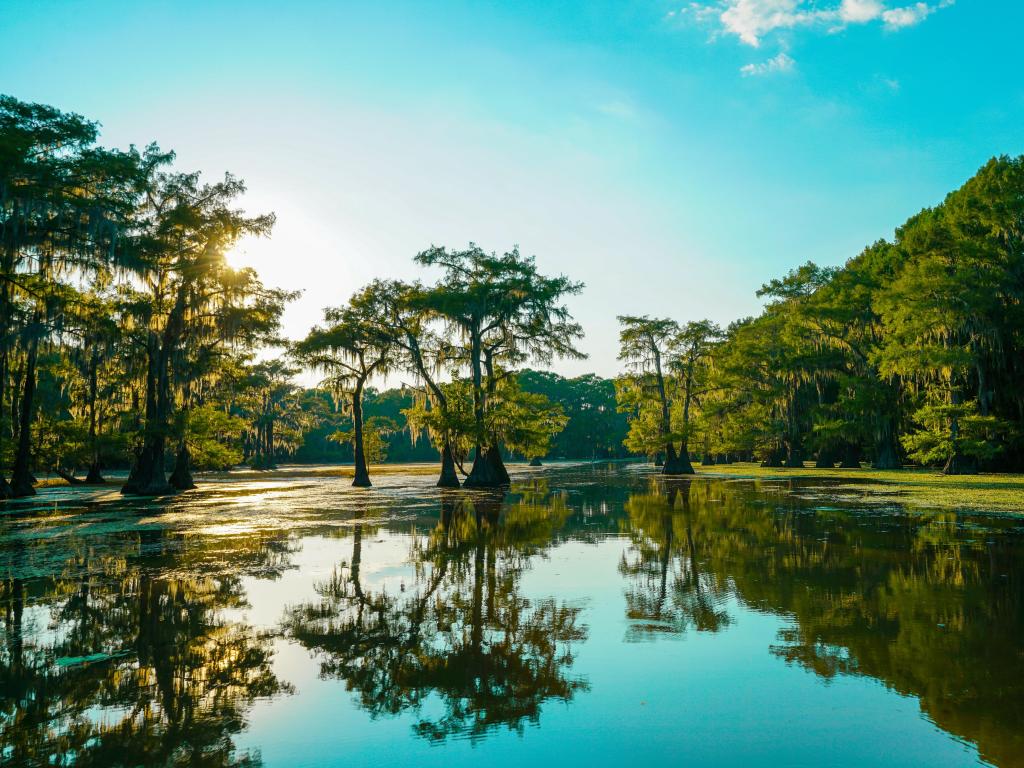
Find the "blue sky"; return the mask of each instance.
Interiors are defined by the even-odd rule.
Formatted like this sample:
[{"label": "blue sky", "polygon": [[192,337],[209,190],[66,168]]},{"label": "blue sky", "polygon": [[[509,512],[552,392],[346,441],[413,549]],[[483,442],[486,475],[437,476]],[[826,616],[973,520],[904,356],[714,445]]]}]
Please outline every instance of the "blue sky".
[{"label": "blue sky", "polygon": [[216,175],[228,169],[248,180],[247,208],[279,214],[273,239],[245,244],[237,255],[272,284],[306,291],[286,315],[286,332],[298,337],[319,318],[321,307],[340,303],[373,276],[414,277],[411,255],[432,243],[460,246],[471,240],[496,251],[518,244],[548,272],[565,272],[588,286],[571,305],[587,331],[588,361],[556,366],[565,373],[618,371],[616,313],[644,313],[725,322],[758,311],[758,286],[804,261],[839,264],[963,182],[991,155],[1024,153],[1024,95],[1018,31],[1024,27],[1024,4],[1007,0],[709,0],[705,2],[330,3],[326,2],[59,2],[6,0],[0,28],[0,92],[82,113],[103,123],[103,143],[116,146],[154,141],[177,150],[182,167]]}]

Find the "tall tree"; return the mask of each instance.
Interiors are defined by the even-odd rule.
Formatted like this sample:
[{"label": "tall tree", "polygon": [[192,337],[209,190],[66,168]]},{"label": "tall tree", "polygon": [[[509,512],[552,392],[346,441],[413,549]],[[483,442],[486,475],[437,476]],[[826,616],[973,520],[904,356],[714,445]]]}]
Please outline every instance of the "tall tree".
[{"label": "tall tree", "polygon": [[677,321],[666,318],[651,318],[647,316],[619,316],[620,330],[620,346],[619,359],[625,362],[634,373],[630,381],[639,403],[652,402],[657,412],[656,441],[666,451],[662,473],[666,475],[694,474],[688,453],[678,453],[675,444],[680,439],[680,435],[672,431],[671,412],[673,401],[669,385],[668,370],[672,344],[681,331]]},{"label": "tall tree", "polygon": [[[147,356],[144,431],[131,474],[122,492],[152,496],[191,486],[187,448],[179,444],[178,463],[170,484],[165,478],[166,443],[175,406],[173,362],[205,343],[224,344],[236,334],[276,328],[276,318],[289,294],[265,288],[252,270],[232,270],[225,255],[242,237],[268,235],[274,221],[273,215],[248,216],[234,207],[246,186],[229,174],[220,183],[202,184],[198,175],[164,171],[172,157],[151,146],[145,154],[147,186],[133,235],[135,254],[134,268],[143,286],[135,291],[137,318],[136,338]],[[184,398],[186,406],[191,398],[186,390]],[[187,375],[182,382],[187,387],[191,379]],[[269,329],[260,320],[270,319]]]},{"label": "tall tree", "polygon": [[502,461],[498,436],[487,432],[486,425],[488,403],[500,381],[511,373],[511,367],[501,368],[502,363],[513,364],[529,359],[549,362],[556,357],[582,358],[583,354],[574,346],[583,331],[562,301],[583,289],[582,285],[564,276],[546,277],[538,273],[534,257],[522,257],[517,248],[502,255],[488,254],[472,243],[467,249],[450,251],[442,247],[433,247],[416,255],[417,264],[443,269],[441,280],[423,296],[425,305],[447,321],[451,329],[460,336],[472,386],[475,429],[475,451],[473,467],[465,482],[466,487],[493,487],[508,483],[508,475]]},{"label": "tall tree", "polygon": [[325,310],[326,327],[316,327],[294,347],[294,354],[301,363],[327,374],[326,385],[337,392],[347,394],[351,408],[355,465],[353,486],[371,487],[364,446],[363,394],[367,383],[373,376],[385,376],[394,364],[395,348],[391,337],[382,331],[379,321],[380,307],[375,289],[372,285],[355,294],[346,306]]},{"label": "tall tree", "polygon": [[[23,357],[14,432],[17,436],[10,487],[0,473],[0,495],[32,495],[32,429],[39,349],[63,323],[65,301],[75,293],[71,281],[87,278],[100,265],[114,258],[135,187],[138,155],[96,148],[97,124],[44,105],[26,103],[0,95],[0,403],[5,398],[10,362],[18,346]],[[4,431],[0,421],[0,441]]]}]

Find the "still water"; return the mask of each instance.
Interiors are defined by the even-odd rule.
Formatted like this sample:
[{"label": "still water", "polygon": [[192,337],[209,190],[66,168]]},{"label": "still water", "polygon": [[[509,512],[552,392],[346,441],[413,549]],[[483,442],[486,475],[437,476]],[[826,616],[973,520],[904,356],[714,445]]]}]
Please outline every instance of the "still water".
[{"label": "still water", "polygon": [[352,490],[346,480],[321,474],[270,473],[217,479],[168,503],[125,502],[113,491],[49,490],[0,512],[0,765],[517,766],[529,765],[896,766],[1024,765],[1023,521],[1004,516],[916,511],[843,499],[820,480],[764,481],[707,478],[665,482],[640,465],[589,465],[520,472],[505,495],[436,490],[430,474],[381,475],[372,491]]}]

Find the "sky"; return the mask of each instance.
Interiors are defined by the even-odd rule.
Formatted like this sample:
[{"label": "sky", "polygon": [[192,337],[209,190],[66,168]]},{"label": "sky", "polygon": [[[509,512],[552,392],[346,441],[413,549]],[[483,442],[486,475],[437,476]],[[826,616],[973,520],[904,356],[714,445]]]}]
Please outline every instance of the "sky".
[{"label": "sky", "polygon": [[243,243],[231,260],[255,268],[267,284],[304,292],[285,314],[284,333],[297,339],[320,320],[323,307],[340,304],[373,277],[430,278],[411,262],[414,254],[433,244],[504,252],[517,244],[546,273],[563,273],[587,285],[568,305],[587,333],[581,346],[590,358],[552,366],[563,374],[615,375],[619,313],[727,322],[760,311],[759,285],[805,262],[839,265],[965,181],[992,155],[1024,153],[1024,96],[1019,31],[1024,25],[1024,3],[1014,0],[708,0],[704,2],[407,2],[216,1],[136,2],[1,0],[0,92],[77,112],[102,123],[101,144],[119,147],[156,142],[177,152],[179,166],[215,179],[227,170],[247,180],[246,210],[278,215],[272,238]]}]

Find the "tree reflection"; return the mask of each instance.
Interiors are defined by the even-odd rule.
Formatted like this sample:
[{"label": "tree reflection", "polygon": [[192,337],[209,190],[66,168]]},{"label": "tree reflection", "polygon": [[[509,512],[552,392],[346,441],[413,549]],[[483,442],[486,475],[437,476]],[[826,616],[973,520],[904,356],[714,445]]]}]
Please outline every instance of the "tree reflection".
[{"label": "tree reflection", "polygon": [[394,592],[365,586],[361,575],[364,526],[353,526],[351,559],[338,565],[332,577],[318,587],[320,601],[291,608],[285,620],[287,634],[319,654],[323,676],[343,679],[371,715],[395,714],[408,710],[417,712],[416,733],[432,741],[460,735],[477,740],[499,726],[520,732],[526,723],[537,723],[543,703],[554,700],[568,701],[588,684],[570,674],[573,644],[585,640],[586,628],[579,622],[579,609],[550,599],[532,600],[522,595],[519,581],[531,558],[548,546],[569,513],[562,498],[537,485],[512,489],[523,492],[517,502],[506,505],[502,492],[464,493],[442,491],[438,524],[430,533],[412,538],[413,583]]},{"label": "tree reflection", "polygon": [[[787,663],[798,664],[827,679],[842,674],[871,676],[904,695],[917,696],[923,711],[945,730],[978,744],[982,757],[1000,765],[1020,765],[1024,739],[1018,725],[1024,713],[1024,658],[1019,651],[1024,619],[1024,582],[1021,577],[1021,545],[1012,533],[992,530],[1017,526],[1015,521],[949,513],[883,514],[810,507],[783,488],[698,479],[683,504],[669,502],[670,493],[635,495],[627,505],[634,543],[631,559],[624,560],[623,572],[631,581],[629,608],[645,631],[667,631],[678,626],[672,586],[684,580],[682,564],[690,559],[702,563],[701,585],[730,584],[737,600],[755,610],[770,611],[791,621],[772,651]],[[661,588],[662,573],[667,573],[669,590]]]},{"label": "tree reflection", "polygon": [[648,492],[631,495],[625,505],[632,546],[622,557],[618,570],[629,580],[626,592],[627,616],[631,620],[626,639],[638,640],[661,635],[679,635],[691,627],[699,631],[717,632],[731,622],[723,604],[728,595],[724,580],[720,581],[714,573],[703,573],[701,563],[705,547],[698,531],[695,535],[691,505],[692,479],[666,479],[652,482]]},{"label": "tree reflection", "polygon": [[141,549],[138,539],[127,539],[119,553],[108,546],[100,558],[72,557],[64,574],[50,579],[11,578],[2,584],[3,644],[0,650],[0,739],[3,762],[16,765],[137,766],[195,765],[204,766],[254,765],[259,755],[237,755],[231,737],[242,729],[252,701],[290,690],[273,673],[271,636],[228,618],[225,613],[247,606],[238,575],[176,576],[171,568],[161,575],[136,563],[132,556]]}]

